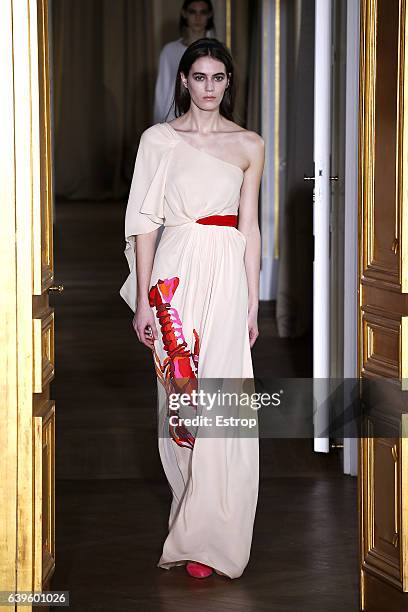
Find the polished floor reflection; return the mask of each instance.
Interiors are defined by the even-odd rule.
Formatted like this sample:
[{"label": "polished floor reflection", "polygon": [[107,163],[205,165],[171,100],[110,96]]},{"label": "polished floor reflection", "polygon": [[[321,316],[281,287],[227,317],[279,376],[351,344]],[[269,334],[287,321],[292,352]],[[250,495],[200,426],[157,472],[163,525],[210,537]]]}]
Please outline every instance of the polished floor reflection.
[{"label": "polished floor reflection", "polygon": [[[131,312],[117,293],[127,271],[122,245],[124,206],[107,203],[57,203],[55,233],[56,281],[64,284],[64,293],[52,298],[56,314],[56,376],[51,393],[56,400],[57,444],[56,571],[50,588],[70,591],[70,609],[77,611],[98,610],[117,612],[144,609],[151,611],[272,611],[276,612],[358,610],[357,492],[355,479],[341,475],[340,455],[313,454],[311,440],[261,440],[261,480],[251,559],[242,577],[233,581],[216,575],[201,581],[189,577],[182,566],[167,571],[156,567],[166,533],[170,494],[158,457],[155,429],[155,379],[149,350],[138,343],[131,326]],[[256,376],[284,377],[311,376],[310,338],[293,340],[277,338],[272,307],[263,303],[260,310],[260,336],[252,352]]]}]

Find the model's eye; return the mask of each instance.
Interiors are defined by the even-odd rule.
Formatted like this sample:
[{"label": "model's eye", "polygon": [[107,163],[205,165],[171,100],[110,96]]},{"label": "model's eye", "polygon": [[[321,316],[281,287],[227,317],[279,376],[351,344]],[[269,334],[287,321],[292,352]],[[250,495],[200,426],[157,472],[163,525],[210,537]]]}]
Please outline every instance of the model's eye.
[{"label": "model's eye", "polygon": [[199,15],[200,16],[208,16],[209,14],[209,10],[207,9],[196,10],[189,8],[191,9],[187,9],[187,13],[191,16]]},{"label": "model's eye", "polygon": [[223,81],[224,79],[224,75],[217,75],[215,78],[216,81],[219,82]]},{"label": "model's eye", "polygon": [[202,81],[204,79],[203,75],[195,75],[194,78],[197,81]]}]

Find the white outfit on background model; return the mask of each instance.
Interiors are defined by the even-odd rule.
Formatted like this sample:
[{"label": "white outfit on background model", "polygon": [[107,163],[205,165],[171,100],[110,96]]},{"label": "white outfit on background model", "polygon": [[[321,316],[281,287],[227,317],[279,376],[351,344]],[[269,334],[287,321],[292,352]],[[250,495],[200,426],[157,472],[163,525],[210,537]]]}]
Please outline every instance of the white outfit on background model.
[{"label": "white outfit on background model", "polygon": [[187,48],[182,42],[182,38],[168,43],[162,49],[159,60],[159,67],[155,90],[154,113],[154,123],[161,123],[165,121],[170,121],[175,118],[174,109],[174,90],[178,67],[182,56]]}]

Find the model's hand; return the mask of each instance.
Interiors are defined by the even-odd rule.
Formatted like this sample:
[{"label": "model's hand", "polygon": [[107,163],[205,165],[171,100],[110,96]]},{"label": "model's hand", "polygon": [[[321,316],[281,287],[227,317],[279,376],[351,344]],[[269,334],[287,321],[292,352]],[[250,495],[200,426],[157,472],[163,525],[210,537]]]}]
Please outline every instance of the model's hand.
[{"label": "model's hand", "polygon": [[132,323],[134,329],[140,342],[142,343],[152,350],[154,347],[154,340],[157,340],[158,335],[153,313],[150,306],[147,304],[138,304]]},{"label": "model's hand", "polygon": [[254,309],[255,310],[250,310],[248,313],[248,323],[249,333],[250,347],[252,348],[256,340],[259,335],[257,319],[258,315],[258,311]]}]

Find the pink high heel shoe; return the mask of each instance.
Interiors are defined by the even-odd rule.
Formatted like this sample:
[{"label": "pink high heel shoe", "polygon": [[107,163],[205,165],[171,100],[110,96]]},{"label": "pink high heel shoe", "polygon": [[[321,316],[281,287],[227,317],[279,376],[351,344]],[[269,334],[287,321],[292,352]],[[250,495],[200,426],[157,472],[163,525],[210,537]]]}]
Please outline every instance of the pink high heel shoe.
[{"label": "pink high heel shoe", "polygon": [[190,561],[186,563],[186,570],[189,575],[196,578],[204,578],[210,576],[213,572],[213,568],[207,565],[198,562]]}]

